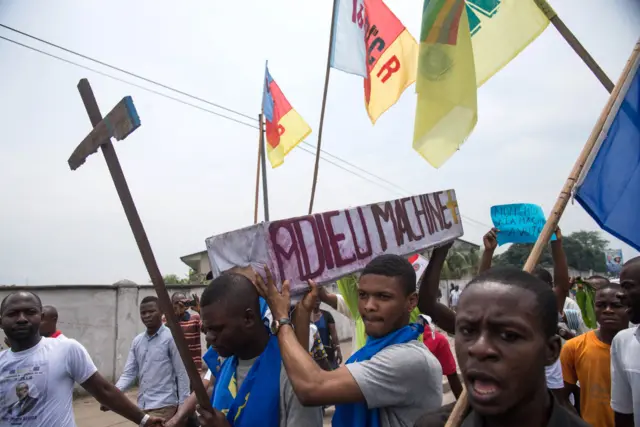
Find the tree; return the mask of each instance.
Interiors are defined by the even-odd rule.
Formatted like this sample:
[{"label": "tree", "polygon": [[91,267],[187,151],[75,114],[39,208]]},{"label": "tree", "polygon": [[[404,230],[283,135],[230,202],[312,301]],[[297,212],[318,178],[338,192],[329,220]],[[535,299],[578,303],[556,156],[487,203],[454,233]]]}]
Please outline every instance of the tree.
[{"label": "tree", "polygon": [[178,275],[174,274],[170,274],[163,276],[164,283],[168,285],[171,284],[173,285],[178,284],[183,285],[188,283],[188,278],[180,278]]},{"label": "tree", "polygon": [[477,249],[474,248],[466,250],[451,250],[447,256],[441,272],[441,278],[444,280],[454,280],[477,274],[480,258]]},{"label": "tree", "polygon": [[205,284],[205,275],[197,273],[194,269],[190,269],[186,277],[181,278],[175,274],[170,274],[163,276],[164,284],[178,285]]},{"label": "tree", "polygon": [[[604,251],[608,245],[608,241],[601,237],[599,231],[587,231],[581,230],[564,237],[563,244],[569,266],[580,271],[606,272],[606,267]],[[512,244],[507,251],[494,257],[493,265],[511,265],[519,267],[523,266],[531,251],[533,244]],[[547,246],[543,251],[538,264],[544,267],[553,267],[553,262],[550,250]]]}]

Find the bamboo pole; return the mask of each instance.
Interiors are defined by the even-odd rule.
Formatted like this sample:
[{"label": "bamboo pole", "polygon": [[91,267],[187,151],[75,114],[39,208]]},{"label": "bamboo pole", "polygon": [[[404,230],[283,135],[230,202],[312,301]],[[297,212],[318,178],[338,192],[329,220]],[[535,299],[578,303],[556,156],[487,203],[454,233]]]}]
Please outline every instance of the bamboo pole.
[{"label": "bamboo pole", "polygon": [[308,213],[311,214],[313,210],[318,173],[321,149],[322,136],[326,106],[330,73],[330,67],[332,47],[334,38],[335,19],[336,17],[338,0],[334,0],[332,14],[331,23],[329,44],[326,67],[325,79],[321,111],[318,134],[318,138],[312,186]]},{"label": "bamboo pole", "polygon": [[[524,266],[523,270],[531,273],[537,263],[544,248],[555,230],[571,196],[573,188],[579,177],[597,141],[606,120],[619,94],[621,88],[628,75],[633,64],[640,54],[640,40],[636,45],[595,126],[573,167],[564,185],[549,217],[534,246]],[[457,427],[461,426],[468,409],[468,398],[466,390],[463,390],[447,422],[445,427]]]},{"label": "bamboo pole", "polygon": [[255,189],[254,214],[254,224],[257,224],[258,220],[259,191],[260,177],[260,171],[262,148],[262,139],[261,135],[262,131],[261,122],[262,124],[262,118],[260,113],[259,115],[259,125],[260,127],[259,132],[257,160],[256,172]]},{"label": "bamboo pole", "polygon": [[550,21],[561,35],[578,55],[610,94],[613,91],[614,87],[613,83],[598,64],[564,23],[546,0],[534,0],[535,3]]}]

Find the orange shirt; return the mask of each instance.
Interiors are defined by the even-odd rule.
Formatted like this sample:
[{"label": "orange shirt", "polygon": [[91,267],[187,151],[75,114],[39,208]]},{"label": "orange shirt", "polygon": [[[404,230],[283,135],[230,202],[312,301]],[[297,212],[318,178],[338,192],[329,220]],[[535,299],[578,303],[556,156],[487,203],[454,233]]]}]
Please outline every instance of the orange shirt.
[{"label": "orange shirt", "polygon": [[610,350],[610,345],[604,343],[597,338],[594,331],[589,331],[588,333],[581,335],[566,342],[562,349],[560,357],[562,366],[563,378],[566,383],[575,384],[579,380],[580,392],[580,407],[582,419],[591,425],[601,427],[614,427],[614,414],[610,404],[611,397]]}]

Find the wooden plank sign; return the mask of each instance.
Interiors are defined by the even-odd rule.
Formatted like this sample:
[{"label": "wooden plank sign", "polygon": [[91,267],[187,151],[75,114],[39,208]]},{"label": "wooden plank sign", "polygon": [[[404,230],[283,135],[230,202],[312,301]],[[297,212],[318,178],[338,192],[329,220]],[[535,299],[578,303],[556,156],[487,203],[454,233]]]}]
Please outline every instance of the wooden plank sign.
[{"label": "wooden plank sign", "polygon": [[312,279],[319,283],[331,282],[348,274],[362,270],[368,262],[378,255],[385,253],[408,255],[451,241],[463,235],[463,228],[454,190],[446,190],[343,210],[332,211],[293,218],[262,223],[238,230],[217,235],[205,240],[214,278],[235,267],[251,267],[261,275],[264,265],[269,266],[279,284],[284,279],[290,279],[292,294],[300,293],[307,289],[306,280]]},{"label": "wooden plank sign", "polygon": [[71,170],[75,170],[83,164],[88,156],[96,152],[101,145],[109,141],[112,137],[119,141],[123,140],[140,126],[140,120],[131,96],[126,96],[115,106],[113,110],[98,123],[73,152],[68,161]]}]

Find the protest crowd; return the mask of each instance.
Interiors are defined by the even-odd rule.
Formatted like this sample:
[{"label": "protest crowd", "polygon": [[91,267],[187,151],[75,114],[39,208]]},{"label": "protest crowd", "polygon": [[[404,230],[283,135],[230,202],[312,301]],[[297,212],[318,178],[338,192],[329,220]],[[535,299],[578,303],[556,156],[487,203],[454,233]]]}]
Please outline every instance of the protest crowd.
[{"label": "protest crowd", "polygon": [[[498,231],[493,229],[484,236],[485,249],[478,274],[464,287],[454,308],[438,301],[440,274],[451,243],[432,249],[423,277],[417,278],[412,264],[404,257],[387,253],[376,257],[357,275],[351,274],[338,280],[339,293],[333,294],[310,280],[308,290],[299,302],[292,304],[289,281],[279,284],[267,267],[264,279],[260,274],[230,271],[212,279],[200,297],[177,292],[171,297],[176,315],[209,394],[213,411],[199,407],[169,328],[165,327],[156,297],[145,297],[140,304],[140,319],[146,329],[133,340],[124,371],[114,386],[101,376],[83,346],[57,329],[57,309],[42,304],[38,295],[28,292],[12,292],[2,301],[1,318],[10,349],[0,353],[0,370],[5,384],[27,371],[14,386],[19,398],[0,419],[0,426],[73,426],[72,389],[76,382],[100,402],[102,410],[111,410],[141,426],[266,426],[270,427],[323,426],[323,409],[335,405],[332,426],[428,427],[444,425],[454,405],[442,406],[442,375],[447,376],[456,398],[466,389],[470,408],[462,426],[585,426],[622,427],[640,425],[640,331],[629,323],[640,323],[640,257],[625,262],[618,285],[599,275],[585,279],[595,290],[596,329],[585,328],[580,312],[572,311],[572,286],[559,228],[551,245],[554,264],[553,275],[540,267],[531,274],[512,267],[490,267]],[[322,301],[356,323],[354,354],[343,356],[332,315],[319,308]],[[122,393],[138,381],[137,406]],[[458,366],[441,331],[454,335]],[[35,397],[30,394],[31,385],[48,387],[49,393]],[[207,350],[201,358],[200,333],[206,336]]]},{"label": "protest crowd", "polygon": [[[441,296],[440,277],[453,242],[463,235],[462,220],[454,189],[317,214],[313,209],[321,144],[319,136],[308,216],[269,221],[266,179],[266,157],[274,168],[284,163],[285,155],[308,136],[312,129],[293,108],[265,66],[263,85],[254,225],[206,239],[210,270],[206,287],[200,296],[177,292],[169,296],[110,139],[123,140],[142,125],[131,97],[126,96],[103,118],[87,79],[77,85],[93,127],[67,161],[72,171],[84,164],[87,157],[101,149],[157,295],[144,297],[139,303],[140,333],[132,340],[123,372],[114,384],[101,375],[84,345],[57,328],[58,318],[66,315],[31,291],[10,291],[0,304],[0,322],[9,348],[0,352],[0,427],[75,427],[73,396],[76,383],[97,400],[102,411],[110,411],[142,427],[321,427],[332,409],[332,427],[630,427],[640,427],[640,256],[625,262],[616,281],[603,276],[571,277],[558,222],[571,194],[603,228],[640,251],[637,213],[640,161],[640,41],[615,86],[595,64],[545,0],[477,1],[425,0],[419,44],[382,0],[335,1],[320,126],[322,130],[330,68],[363,77],[368,118],[374,123],[415,81],[417,100],[412,148],[436,168],[441,166],[458,151],[478,121],[477,89],[544,31],[551,21],[612,95],[547,221],[540,206],[523,203],[491,207],[494,227],[483,236],[484,251],[475,277]],[[525,266],[492,266],[494,251],[508,233],[528,234],[535,245]],[[349,318],[354,329],[352,354],[343,353],[334,315]],[[266,221],[258,223],[258,194],[261,167]],[[541,249],[550,245],[553,273],[538,265]],[[443,405],[443,381],[445,377],[457,402]],[[426,266],[420,275],[408,257],[421,253]],[[520,213],[527,219],[516,232],[511,217]],[[575,299],[589,289],[593,302],[578,304]],[[137,402],[131,401],[124,393],[137,386]],[[331,294],[325,285],[335,282],[339,291]],[[595,321],[585,317],[585,308],[595,313]],[[339,314],[321,309],[323,303]]]}]

